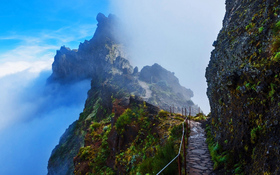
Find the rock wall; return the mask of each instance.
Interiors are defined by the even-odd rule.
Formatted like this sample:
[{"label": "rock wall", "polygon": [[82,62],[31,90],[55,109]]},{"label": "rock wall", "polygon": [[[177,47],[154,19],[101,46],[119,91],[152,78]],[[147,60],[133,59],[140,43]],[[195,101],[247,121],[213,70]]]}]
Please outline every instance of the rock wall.
[{"label": "rock wall", "polygon": [[208,85],[207,94],[209,98],[211,109],[211,119],[212,133],[224,152],[230,154],[232,161],[224,168],[233,170],[228,172],[234,173],[234,168],[240,164],[245,174],[280,174],[280,131],[279,127],[280,115],[280,78],[280,58],[280,4],[279,0],[226,0],[226,13],[223,23],[223,27],[219,34],[217,39],[212,45],[216,48],[212,51],[210,61],[206,71],[206,76]]}]

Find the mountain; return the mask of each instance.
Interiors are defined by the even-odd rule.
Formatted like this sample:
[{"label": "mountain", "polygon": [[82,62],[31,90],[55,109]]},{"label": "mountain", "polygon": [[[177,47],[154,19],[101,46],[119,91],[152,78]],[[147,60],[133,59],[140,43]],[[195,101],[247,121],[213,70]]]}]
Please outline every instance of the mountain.
[{"label": "mountain", "polygon": [[53,72],[48,81],[57,81],[61,82],[64,81],[66,82],[91,78],[95,75],[104,72],[123,73],[132,73],[133,70],[127,59],[125,59],[126,56],[123,49],[124,45],[120,41],[122,40],[114,36],[119,36],[121,39],[121,33],[118,29],[118,19],[113,15],[109,15],[108,18],[104,16],[104,14],[99,13],[97,16],[98,26],[94,35],[93,38],[80,44],[78,49],[72,49],[63,46],[58,50],[56,56],[55,54],[54,61],[52,67]]},{"label": "mountain", "polygon": [[[126,37],[121,31],[121,24],[118,18],[113,15],[106,17],[100,13],[97,16],[98,26],[92,39],[80,44],[77,50],[68,48],[63,45],[57,52],[52,66],[53,72],[48,81],[48,83],[56,82],[66,84],[71,83],[85,79],[91,79],[91,88],[88,92],[88,95],[83,112],[80,114],[79,119],[71,124],[62,136],[58,145],[54,148],[48,163],[48,175],[57,174],[78,174],[92,173],[94,167],[98,167],[103,170],[109,173],[124,173],[128,171],[136,171],[133,166],[138,165],[144,166],[146,158],[153,156],[156,157],[158,150],[154,150],[152,154],[148,149],[155,148],[155,146],[161,146],[166,149],[174,150],[177,141],[168,132],[173,129],[178,128],[182,121],[179,115],[177,117],[160,110],[170,111],[171,107],[174,112],[181,112],[182,108],[187,108],[192,107],[192,114],[199,113],[199,107],[190,100],[194,93],[191,90],[181,86],[178,79],[173,73],[165,69],[158,64],[150,66],[145,66],[140,72],[137,67],[133,68],[129,61],[129,55],[127,49]],[[134,144],[139,137],[143,140],[141,143],[136,142],[142,147],[135,148],[140,155],[141,149],[144,157],[134,157],[135,161],[128,165],[126,170],[123,163],[116,162],[118,156],[126,154],[125,149]],[[153,140],[146,140],[148,138]]]},{"label": "mountain", "polygon": [[226,173],[238,174],[242,172],[245,174],[280,174],[280,132],[279,128],[280,100],[280,68],[280,0],[268,1],[252,0],[247,1],[239,0],[226,0],[226,13],[223,22],[223,27],[219,34],[217,40],[212,44],[215,48],[212,52],[210,61],[206,71],[206,76],[208,85],[207,94],[209,98],[211,109],[211,117],[209,125],[211,133],[214,137],[214,142],[220,154],[224,159],[219,162],[224,166],[216,167],[218,169],[224,167]]}]

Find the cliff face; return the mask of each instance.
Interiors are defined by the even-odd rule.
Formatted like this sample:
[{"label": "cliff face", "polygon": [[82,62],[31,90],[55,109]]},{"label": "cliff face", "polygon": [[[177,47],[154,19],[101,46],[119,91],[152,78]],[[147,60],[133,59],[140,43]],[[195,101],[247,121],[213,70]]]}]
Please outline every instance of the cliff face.
[{"label": "cliff face", "polygon": [[236,167],[241,168],[247,174],[280,174],[280,132],[279,127],[280,115],[280,100],[279,96],[280,88],[279,70],[280,62],[280,1],[276,0],[272,1],[252,0],[226,0],[226,14],[223,23],[223,27],[218,36],[217,40],[212,44],[215,48],[212,52],[210,61],[206,71],[206,76],[208,85],[207,94],[210,100],[211,112],[211,131],[215,138],[224,155],[228,155],[232,161],[228,161],[226,168],[234,171]]},{"label": "cliff face", "polygon": [[[48,175],[57,174],[55,175],[73,174],[75,167],[77,174],[88,170],[85,168],[94,163],[92,157],[88,157],[88,151],[94,151],[95,148],[101,151],[105,148],[98,146],[99,142],[94,142],[87,139],[92,139],[95,131],[103,137],[108,132],[101,132],[101,127],[111,127],[112,133],[106,137],[105,142],[113,142],[105,147],[108,152],[107,146],[110,147],[113,158],[106,160],[102,158],[105,162],[99,162],[100,167],[109,167],[114,172],[125,172],[123,164],[114,163],[116,155],[120,153],[118,148],[128,148],[122,143],[132,144],[133,140],[127,141],[120,140],[120,131],[117,132],[113,127],[118,118],[123,113],[118,113],[118,110],[132,108],[136,110],[139,106],[132,106],[140,102],[142,106],[150,106],[146,116],[137,119],[130,115],[129,121],[136,121],[140,124],[146,122],[145,126],[153,128],[158,125],[150,125],[152,121],[157,124],[158,120],[157,113],[159,108],[164,109],[169,111],[170,107],[174,105],[175,111],[181,111],[182,106],[185,108],[194,107],[193,114],[197,113],[198,106],[194,106],[191,98],[193,95],[192,91],[181,86],[178,80],[174,75],[157,64],[150,67],[145,67],[139,73],[137,67],[133,69],[128,60],[128,57],[125,51],[125,38],[120,31],[118,25],[118,19],[112,15],[106,17],[102,14],[97,15],[98,26],[92,39],[81,43],[78,50],[72,50],[63,46],[57,53],[53,65],[53,73],[49,79],[50,84],[51,82],[69,83],[87,78],[91,79],[91,88],[88,92],[88,97],[85,104],[85,107],[78,120],[73,123],[66,131],[61,138],[59,143],[53,151],[49,160],[48,167]],[[138,96],[143,98],[152,104],[145,103],[141,100],[135,100],[132,105],[130,98],[131,95],[138,99]],[[119,100],[122,102],[119,108],[113,108],[114,103]],[[143,139],[150,134],[158,133],[159,131],[148,132],[144,134]],[[142,77],[154,77],[152,82]],[[130,128],[127,132],[134,131],[140,132],[139,128],[135,130]],[[137,158],[137,165],[143,158]],[[76,167],[74,165],[73,158],[79,154],[75,159]],[[155,114],[149,109],[157,109]],[[120,143],[121,147],[113,146]],[[80,168],[80,163],[86,166]],[[96,122],[100,127],[95,128]],[[148,118],[148,113],[153,115]],[[154,139],[160,139],[157,135]],[[130,123],[125,123],[124,127]],[[88,162],[89,158],[93,162]],[[118,168],[114,169],[115,164]],[[84,153],[86,153],[86,160]]]}]

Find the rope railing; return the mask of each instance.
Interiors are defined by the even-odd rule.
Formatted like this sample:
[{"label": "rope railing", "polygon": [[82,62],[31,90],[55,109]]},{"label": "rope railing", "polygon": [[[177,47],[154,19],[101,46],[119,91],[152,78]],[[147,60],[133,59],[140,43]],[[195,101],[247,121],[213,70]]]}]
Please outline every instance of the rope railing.
[{"label": "rope railing", "polygon": [[[183,126],[182,132],[182,136],[179,149],[178,153],[165,167],[160,170],[157,174],[158,175],[164,171],[170,164],[180,156],[182,144],[184,140],[185,142],[184,138],[185,133],[184,124],[185,122],[187,125],[186,124],[187,130],[187,134],[188,132],[188,123],[187,122],[188,118],[186,114],[186,110],[185,108],[185,113],[186,117],[184,121],[183,123],[182,121],[182,128]],[[181,173],[180,166],[180,158],[179,161],[179,174],[181,174],[180,171]],[[183,114],[183,108],[182,110],[182,116]],[[185,148],[185,143],[184,144],[184,150]],[[186,163],[184,163],[185,165],[186,166]],[[186,157],[183,158],[186,159]],[[190,110],[191,112],[191,107]],[[185,168],[186,171],[186,167]],[[184,155],[185,157],[185,154]]]},{"label": "rope railing", "polygon": [[177,158],[178,158],[179,154],[180,156],[181,148],[182,144],[184,135],[184,121],[182,125],[183,125],[183,131],[180,145],[179,151],[177,155],[176,155],[174,159],[171,160],[162,170],[157,173],[157,175],[161,173],[163,171]]}]

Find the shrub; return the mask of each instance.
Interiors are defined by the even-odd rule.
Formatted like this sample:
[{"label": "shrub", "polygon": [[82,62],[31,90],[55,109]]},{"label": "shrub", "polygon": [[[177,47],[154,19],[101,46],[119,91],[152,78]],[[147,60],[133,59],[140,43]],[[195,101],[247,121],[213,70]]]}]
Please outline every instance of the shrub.
[{"label": "shrub", "polygon": [[102,125],[100,123],[94,122],[90,125],[90,128],[93,132],[93,130],[98,128]]},{"label": "shrub", "polygon": [[264,29],[264,27],[260,27],[259,29],[259,33],[261,33]]},{"label": "shrub", "polygon": [[258,127],[252,129],[250,133],[251,137],[251,143],[253,143],[253,145],[256,141],[258,137],[257,137],[259,133],[262,129],[259,125]]},{"label": "shrub", "polygon": [[[174,148],[174,143],[170,141],[168,141],[164,147],[160,148],[155,156],[147,159],[141,164],[139,170],[141,174],[155,174],[157,173],[165,166],[176,156],[176,152]],[[161,173],[164,174],[178,174],[178,170],[176,161],[174,161]]]},{"label": "shrub", "polygon": [[197,115],[193,117],[191,115],[190,119],[197,121],[203,121],[207,119],[207,117],[202,113],[198,113]]},{"label": "shrub", "polygon": [[171,130],[170,136],[176,139],[180,139],[182,135],[182,124],[181,124],[174,126]]},{"label": "shrub", "polygon": [[280,52],[277,52],[276,55],[275,55],[273,60],[277,62],[280,61]]},{"label": "shrub", "polygon": [[85,146],[87,147],[81,147],[80,150],[80,158],[83,160],[89,160],[89,159],[91,152],[91,147],[89,146]]},{"label": "shrub", "polygon": [[120,135],[124,130],[125,125],[130,124],[131,122],[131,116],[133,115],[132,110],[128,108],[129,109],[126,109],[124,113],[118,118],[115,125],[116,129],[117,130]]},{"label": "shrub", "polygon": [[278,21],[275,25],[273,29],[275,34],[277,34],[280,30],[280,21]]},{"label": "shrub", "polygon": [[160,110],[158,114],[159,117],[167,117],[169,113],[169,112],[162,110]]},{"label": "shrub", "polygon": [[256,25],[253,23],[251,23],[246,26],[246,30],[248,30],[254,27]]}]

